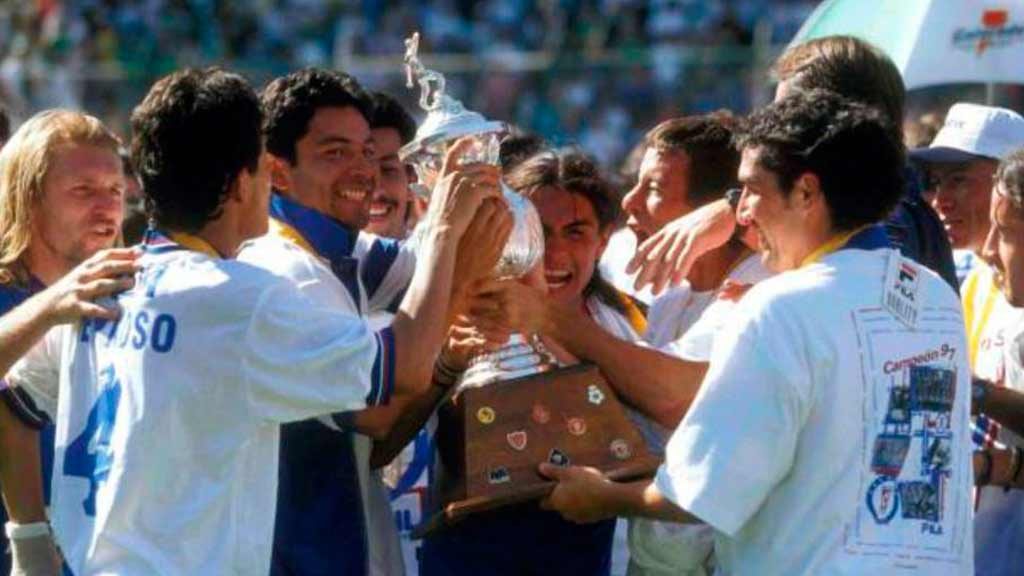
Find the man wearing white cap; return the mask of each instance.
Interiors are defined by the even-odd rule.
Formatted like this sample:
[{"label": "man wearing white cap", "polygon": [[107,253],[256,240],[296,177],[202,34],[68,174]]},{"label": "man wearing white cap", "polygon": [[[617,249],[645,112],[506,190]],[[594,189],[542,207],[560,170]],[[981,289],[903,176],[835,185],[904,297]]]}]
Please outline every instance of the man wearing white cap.
[{"label": "man wearing white cap", "polygon": [[[958,276],[965,273],[961,289],[968,340],[968,354],[975,383],[974,405],[983,405],[983,391],[990,386],[1004,387],[1006,367],[1004,345],[1019,328],[1024,317],[1024,309],[1013,306],[1002,293],[992,268],[979,258],[988,235],[990,204],[993,181],[999,161],[1024,144],[1024,118],[1007,109],[962,103],[951,106],[942,129],[928,148],[911,151],[912,157],[926,164],[935,195],[933,205],[944,224],[956,254]],[[979,574],[990,574],[991,569],[1002,565],[1012,547],[1019,545],[1017,541],[1007,538],[1007,516],[1013,516],[1022,504],[1017,493],[990,486],[979,486],[975,514],[975,551]],[[989,415],[980,412],[974,419],[972,436],[976,449],[989,450],[1012,443],[1015,438]],[[965,263],[965,252],[971,260]]]},{"label": "man wearing white cap", "polygon": [[999,160],[1016,148],[1024,145],[1024,118],[1009,109],[966,103],[956,103],[949,109],[944,125],[929,147],[910,151],[911,157],[925,166],[929,177],[927,188],[935,193],[931,204],[942,221],[954,251],[958,279],[962,282],[976,263],[988,230],[989,198],[994,173]]}]

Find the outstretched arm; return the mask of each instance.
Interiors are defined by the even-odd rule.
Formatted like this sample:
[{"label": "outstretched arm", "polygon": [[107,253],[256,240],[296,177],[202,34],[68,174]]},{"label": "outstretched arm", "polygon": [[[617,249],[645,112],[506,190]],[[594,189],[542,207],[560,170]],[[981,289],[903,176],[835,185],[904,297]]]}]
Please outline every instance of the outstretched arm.
[{"label": "outstretched arm", "polygon": [[551,494],[540,503],[542,508],[559,512],[567,520],[577,523],[593,523],[607,518],[640,516],[680,523],[699,523],[699,519],[680,508],[664,497],[650,480],[622,483],[610,481],[598,469],[572,466],[563,468],[542,462],[539,469],[542,475],[558,482]]}]

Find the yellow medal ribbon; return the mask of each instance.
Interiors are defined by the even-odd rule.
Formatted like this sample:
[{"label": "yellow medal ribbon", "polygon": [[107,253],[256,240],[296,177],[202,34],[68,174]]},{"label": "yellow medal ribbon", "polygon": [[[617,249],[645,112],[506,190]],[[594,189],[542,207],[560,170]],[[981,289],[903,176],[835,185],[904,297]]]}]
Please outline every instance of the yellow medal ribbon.
[{"label": "yellow medal ribbon", "polygon": [[836,235],[824,243],[803,259],[799,268],[818,261],[825,256],[842,248],[852,237],[871,226],[871,224],[864,225],[846,233]]},{"label": "yellow medal ribbon", "polygon": [[981,338],[1000,292],[994,282],[990,282],[976,322],[973,313],[979,283],[980,271],[970,275],[965,285],[965,322],[968,335],[968,343],[969,361],[971,368],[975,369],[975,362],[979,351]]},{"label": "yellow medal ribbon", "polygon": [[622,292],[617,292],[619,298],[625,310],[625,317],[633,329],[639,336],[643,337],[647,329],[647,321],[643,312],[631,298]]},{"label": "yellow medal ribbon", "polygon": [[169,237],[172,241],[189,250],[204,254],[214,258],[224,258],[210,243],[196,235],[182,232],[169,233]]},{"label": "yellow medal ribbon", "polygon": [[269,233],[292,242],[310,254],[319,257],[319,255],[309,242],[302,236],[300,232],[290,225],[275,218],[270,218],[269,225]]}]

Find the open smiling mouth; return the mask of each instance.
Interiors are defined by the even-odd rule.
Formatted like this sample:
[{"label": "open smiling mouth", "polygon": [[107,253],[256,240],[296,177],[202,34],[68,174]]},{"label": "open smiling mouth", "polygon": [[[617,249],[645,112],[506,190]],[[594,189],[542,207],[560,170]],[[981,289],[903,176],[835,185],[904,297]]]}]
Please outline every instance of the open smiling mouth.
[{"label": "open smiling mouth", "polygon": [[369,216],[374,219],[385,219],[391,215],[396,210],[397,204],[393,202],[385,201],[387,202],[373,202],[370,207]]},{"label": "open smiling mouth", "polygon": [[553,270],[545,269],[545,279],[547,284],[550,289],[558,289],[568,285],[572,278],[572,273],[567,270],[561,270],[557,269]]}]

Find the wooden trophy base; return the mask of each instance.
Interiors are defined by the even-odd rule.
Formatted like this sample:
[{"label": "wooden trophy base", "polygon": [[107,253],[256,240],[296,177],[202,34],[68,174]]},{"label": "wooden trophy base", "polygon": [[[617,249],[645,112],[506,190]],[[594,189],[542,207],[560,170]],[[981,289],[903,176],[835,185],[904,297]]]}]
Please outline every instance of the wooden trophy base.
[{"label": "wooden trophy base", "polygon": [[462,391],[440,407],[436,441],[440,463],[437,477],[439,488],[432,496],[428,518],[412,532],[416,539],[456,522],[468,515],[544,497],[553,490],[555,483],[541,476],[537,468],[542,461],[564,466],[580,465],[598,468],[612,480],[623,481],[649,476],[657,469],[660,458],[652,454],[604,378],[593,364],[584,363]]}]

